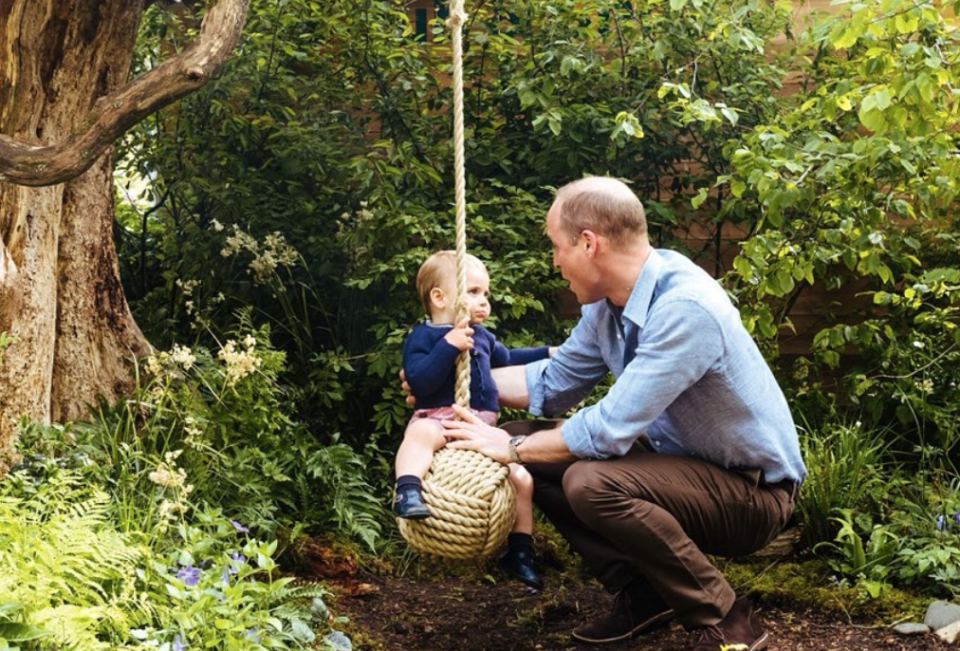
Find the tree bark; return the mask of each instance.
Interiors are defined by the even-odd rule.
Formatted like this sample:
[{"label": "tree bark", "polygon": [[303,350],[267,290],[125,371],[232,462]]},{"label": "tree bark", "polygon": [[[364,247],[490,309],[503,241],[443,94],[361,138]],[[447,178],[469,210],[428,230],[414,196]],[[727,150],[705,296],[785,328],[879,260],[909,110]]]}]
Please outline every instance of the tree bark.
[{"label": "tree bark", "polygon": [[66,420],[85,417],[87,406],[100,398],[113,402],[131,388],[130,359],[151,349],[132,317],[122,289],[111,230],[114,212],[112,143],[126,128],[206,82],[221,67],[240,35],[248,0],[222,0],[208,11],[198,40],[179,55],[127,85],[137,30],[147,0],[0,0],[0,330],[18,337],[0,361],[0,470],[10,461],[15,419]]}]

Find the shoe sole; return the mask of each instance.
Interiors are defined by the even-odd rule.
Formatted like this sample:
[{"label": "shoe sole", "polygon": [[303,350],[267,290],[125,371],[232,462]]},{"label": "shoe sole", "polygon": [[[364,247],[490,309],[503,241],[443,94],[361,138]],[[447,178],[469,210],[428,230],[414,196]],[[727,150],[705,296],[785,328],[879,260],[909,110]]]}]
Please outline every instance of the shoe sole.
[{"label": "shoe sole", "polygon": [[544,586],[542,581],[536,583],[527,580],[515,574],[502,570],[506,575],[522,583],[528,587],[532,588],[538,591],[542,590]]},{"label": "shoe sole", "polygon": [[762,649],[766,649],[769,642],[770,637],[768,633],[764,632],[762,636],[755,641],[748,649],[747,651],[761,651]]},{"label": "shoe sole", "polygon": [[676,615],[672,609],[655,615],[642,622],[631,630],[619,636],[604,638],[589,638],[578,634],[575,630],[572,634],[572,637],[579,642],[590,644],[605,644],[629,639],[665,623],[672,619]]},{"label": "shoe sole", "polygon": [[426,519],[430,517],[430,512],[415,512],[402,515],[395,513],[394,514],[396,517],[409,520],[422,520]]}]

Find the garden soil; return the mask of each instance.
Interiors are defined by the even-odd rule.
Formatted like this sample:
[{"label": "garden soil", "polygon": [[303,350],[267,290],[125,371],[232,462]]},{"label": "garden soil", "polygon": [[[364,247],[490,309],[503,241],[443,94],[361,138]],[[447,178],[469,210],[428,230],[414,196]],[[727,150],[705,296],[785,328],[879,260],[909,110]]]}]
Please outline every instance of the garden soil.
[{"label": "garden soil", "polygon": [[[332,614],[350,619],[344,627],[351,635],[355,651],[585,651],[593,647],[605,651],[681,651],[690,648],[695,640],[691,634],[675,623],[629,641],[594,647],[578,644],[570,636],[571,629],[586,619],[607,612],[613,600],[591,581],[556,579],[538,593],[514,581],[501,581],[493,575],[477,579],[445,577],[425,579],[368,576],[339,583],[331,600]],[[826,612],[793,609],[758,602],[761,618],[772,638],[768,648],[777,651],[943,651],[950,647],[931,634],[915,637],[902,637],[883,625],[850,621]]]}]

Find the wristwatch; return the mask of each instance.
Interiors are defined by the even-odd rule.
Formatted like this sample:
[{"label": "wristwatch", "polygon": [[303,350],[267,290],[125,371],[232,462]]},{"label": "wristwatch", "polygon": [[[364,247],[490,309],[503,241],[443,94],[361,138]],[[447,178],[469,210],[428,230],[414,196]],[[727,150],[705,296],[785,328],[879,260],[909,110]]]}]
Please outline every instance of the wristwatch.
[{"label": "wristwatch", "polygon": [[509,459],[511,463],[515,463],[521,465],[525,464],[524,463],[519,454],[518,448],[521,443],[527,438],[526,435],[517,435],[510,438],[508,444],[508,449]]}]

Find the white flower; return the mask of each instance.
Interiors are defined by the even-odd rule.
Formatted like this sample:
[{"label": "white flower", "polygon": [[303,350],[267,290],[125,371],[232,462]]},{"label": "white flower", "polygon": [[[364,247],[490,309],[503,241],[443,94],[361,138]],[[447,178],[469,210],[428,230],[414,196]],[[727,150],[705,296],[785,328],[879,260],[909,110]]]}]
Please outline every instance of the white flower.
[{"label": "white flower", "polygon": [[181,290],[185,296],[191,296],[196,288],[200,284],[200,280],[187,280],[177,279],[176,284]]},{"label": "white flower", "polygon": [[196,361],[196,357],[192,353],[190,348],[176,344],[175,344],[171,350],[169,356],[171,361],[183,367],[184,370],[190,370],[190,369]]},{"label": "white flower", "polygon": [[262,359],[255,354],[250,346],[245,350],[237,349],[236,342],[232,340],[228,340],[218,354],[218,357],[225,362],[226,366],[227,383],[231,386],[243,378],[251,374],[262,365]]},{"label": "white flower", "polygon": [[155,376],[160,374],[162,370],[162,365],[159,359],[156,356],[152,355],[147,357],[144,365],[148,373]]},{"label": "white flower", "polygon": [[925,345],[924,343],[920,341],[913,341],[913,345],[915,348],[922,349],[926,346]]},{"label": "white flower", "polygon": [[186,475],[185,469],[177,468],[175,464],[171,465],[160,461],[156,470],[148,475],[150,481],[166,488],[176,488],[184,486]]}]

